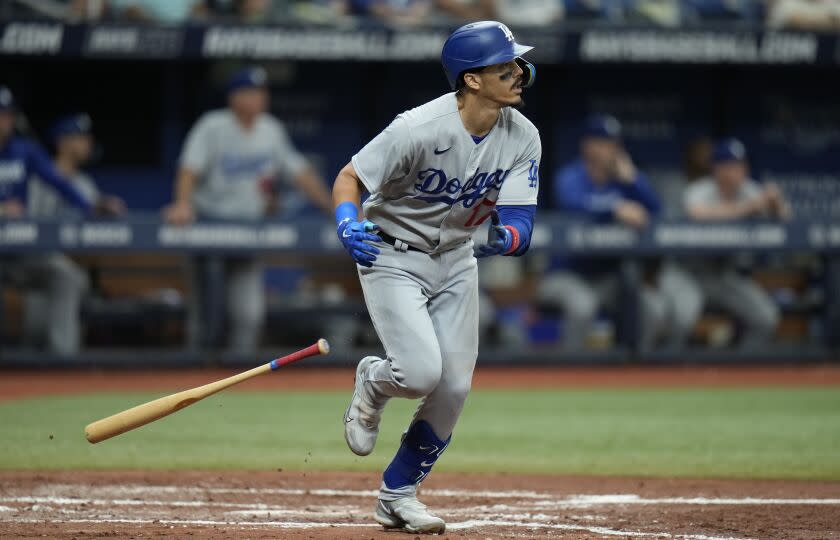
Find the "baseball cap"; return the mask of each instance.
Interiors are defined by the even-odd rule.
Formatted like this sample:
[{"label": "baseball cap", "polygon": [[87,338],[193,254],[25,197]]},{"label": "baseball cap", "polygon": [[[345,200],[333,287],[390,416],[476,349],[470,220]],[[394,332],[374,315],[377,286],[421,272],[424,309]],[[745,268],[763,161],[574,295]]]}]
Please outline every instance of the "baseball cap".
[{"label": "baseball cap", "polygon": [[15,102],[14,97],[10,89],[6,86],[0,85],[0,110],[11,110],[15,109]]},{"label": "baseball cap", "polygon": [[85,112],[61,117],[53,123],[49,130],[49,135],[50,141],[54,144],[63,136],[75,134],[87,134],[91,133],[92,127],[92,122],[90,116]]},{"label": "baseball cap", "polygon": [[588,116],[584,123],[583,136],[588,137],[615,139],[621,139],[621,125],[617,118],[611,115],[597,114]]},{"label": "baseball cap", "polygon": [[735,138],[727,138],[717,142],[714,147],[712,154],[712,159],[713,163],[721,163],[731,161],[741,161],[746,159],[746,149],[744,144],[739,140]]},{"label": "baseball cap", "polygon": [[230,94],[238,90],[248,88],[256,88],[265,87],[267,83],[267,74],[264,68],[252,66],[238,71],[232,75],[228,82],[227,89],[227,93]]}]

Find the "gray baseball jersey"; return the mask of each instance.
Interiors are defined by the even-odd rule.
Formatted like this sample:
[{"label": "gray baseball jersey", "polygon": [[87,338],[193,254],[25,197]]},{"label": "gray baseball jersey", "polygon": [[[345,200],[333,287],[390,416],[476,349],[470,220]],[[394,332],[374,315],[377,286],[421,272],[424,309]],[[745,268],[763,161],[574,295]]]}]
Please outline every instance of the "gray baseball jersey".
[{"label": "gray baseball jersey", "polygon": [[[690,184],[683,195],[683,205],[686,210],[695,204],[714,204],[724,202],[714,178],[706,177],[695,180]],[[686,261],[687,266],[696,272],[714,273],[733,268],[748,262],[752,259],[748,253],[740,256],[734,256],[718,257]],[[735,197],[736,202],[748,201],[761,195],[761,187],[754,181],[747,178],[741,186]]]},{"label": "gray baseball jersey", "polygon": [[493,205],[536,205],[538,192],[538,170],[541,157],[541,146],[538,131],[532,123],[514,108],[502,108],[497,123],[478,145],[466,130],[460,117],[455,93],[448,93],[421,106],[402,113],[383,131],[351,158],[354,169],[371,195],[364,204],[365,215],[386,233],[426,252],[442,252],[469,240],[474,230],[488,217]]},{"label": "gray baseball jersey", "polygon": [[[749,266],[754,258],[748,252],[734,255],[700,259],[693,259],[686,261],[686,266],[695,272],[704,273],[719,273],[742,266]],[[725,202],[715,180],[709,176],[697,180],[688,186],[684,194],[684,207],[687,209],[693,205],[700,204],[715,204]],[[761,195],[761,187],[753,179],[746,179],[742,184],[735,197],[735,202],[741,202],[748,201]]]},{"label": "gray baseball jersey", "polygon": [[[695,204],[712,204],[724,202],[715,180],[712,177],[698,179],[687,188],[684,195],[684,206],[689,207]],[[754,181],[748,178],[742,185],[736,195],[736,202],[748,201],[757,197],[761,194],[761,187]]]},{"label": "gray baseball jersey", "polygon": [[[365,375],[366,387],[376,401],[392,397],[424,398],[413,420],[427,422],[440,440],[450,437],[468,394],[478,350],[478,285],[477,262],[473,254],[471,236],[497,203],[507,205],[536,205],[538,188],[538,172],[541,150],[538,132],[531,122],[514,109],[503,108],[494,127],[478,144],[463,126],[454,92],[397,116],[391,124],[352,158],[354,169],[371,195],[364,205],[365,215],[386,233],[428,253],[397,248],[386,243],[376,243],[381,252],[371,268],[357,267],[371,319],[385,348],[387,361],[377,362]],[[412,495],[415,485],[391,489],[383,482],[379,497],[385,501]]]},{"label": "gray baseball jersey", "polygon": [[270,114],[260,114],[251,130],[244,130],[229,109],[206,112],[197,122],[188,134],[179,163],[200,176],[194,195],[194,203],[199,214],[214,218],[237,219],[260,219],[265,213],[266,200],[261,191],[261,181],[271,179],[279,175],[283,181],[291,181],[306,165],[306,161],[292,145],[282,124]]},{"label": "gray baseball jersey", "polygon": [[[78,207],[67,202],[55,189],[39,179],[33,179],[29,186],[27,201],[27,212],[30,217],[40,219],[78,213]],[[79,171],[73,174],[65,176],[70,182],[82,195],[85,199],[92,203],[98,199],[99,192],[92,178],[86,173]]]}]

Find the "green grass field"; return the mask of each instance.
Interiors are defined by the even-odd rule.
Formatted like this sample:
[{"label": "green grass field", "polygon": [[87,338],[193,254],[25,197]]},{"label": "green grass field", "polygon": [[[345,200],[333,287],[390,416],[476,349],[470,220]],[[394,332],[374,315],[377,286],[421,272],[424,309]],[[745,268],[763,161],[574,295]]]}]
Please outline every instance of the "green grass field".
[{"label": "green grass field", "polygon": [[[437,470],[570,474],[812,479],[840,479],[840,392],[834,388],[776,388],[772,389],[744,389],[476,391],[471,395],[450,447]],[[372,456],[360,459],[348,452],[343,441],[341,420],[349,392],[228,392],[210,398],[165,419],[97,445],[86,443],[82,428],[91,421],[148,400],[160,394],[100,394],[0,402],[0,469],[259,469],[310,470],[379,470],[386,464],[417,402],[394,400],[386,411],[379,445]]]}]

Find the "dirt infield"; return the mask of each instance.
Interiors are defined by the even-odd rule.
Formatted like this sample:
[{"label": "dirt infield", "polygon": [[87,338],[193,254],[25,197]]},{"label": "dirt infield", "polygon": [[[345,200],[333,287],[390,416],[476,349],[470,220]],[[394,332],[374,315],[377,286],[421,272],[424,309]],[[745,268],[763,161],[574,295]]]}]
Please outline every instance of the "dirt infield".
[{"label": "dirt infield", "polygon": [[[415,537],[383,530],[370,519],[380,476],[371,473],[215,472],[0,472],[0,538],[185,538],[394,539]],[[438,473],[425,482],[421,498],[448,522],[447,539],[522,538],[669,538],[689,540],[798,539],[840,538],[840,482],[598,478],[546,476]],[[809,367],[517,369],[480,368],[476,373],[475,388],[516,388],[840,385],[840,366],[813,366]],[[0,400],[97,391],[166,391],[199,385],[229,375],[230,371],[206,370],[198,371],[113,372],[0,372]],[[291,369],[244,383],[238,390],[313,389],[350,389],[353,374],[349,369]]]},{"label": "dirt infield", "polygon": [[[413,537],[383,530],[370,519],[379,477],[374,474],[326,473],[184,472],[71,472],[63,473],[0,473],[0,538],[80,538],[103,537],[140,538],[223,538],[396,539]],[[450,524],[445,538],[674,538],[698,540],[789,538],[818,539],[840,538],[840,483],[760,481],[669,480],[437,474],[425,485],[422,498]]]},{"label": "dirt infield", "polygon": [[[840,385],[840,365],[817,365],[813,366],[740,367],[667,367],[509,368],[479,367],[475,374],[473,388],[508,388],[629,387],[722,386],[787,386]],[[190,388],[232,375],[237,371],[213,369],[201,370],[101,371],[0,371],[0,399],[17,399],[42,395],[70,394],[99,391],[163,391]],[[234,390],[274,390],[285,389],[308,390],[351,390],[354,373],[352,369],[285,368],[278,373],[255,378],[238,386]]]}]

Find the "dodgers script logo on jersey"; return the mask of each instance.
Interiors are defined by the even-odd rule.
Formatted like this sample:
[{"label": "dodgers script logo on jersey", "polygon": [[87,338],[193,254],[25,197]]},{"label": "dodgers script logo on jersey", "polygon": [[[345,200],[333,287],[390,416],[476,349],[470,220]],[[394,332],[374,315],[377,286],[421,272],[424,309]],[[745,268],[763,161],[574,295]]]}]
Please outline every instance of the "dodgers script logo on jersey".
[{"label": "dodgers script logo on jersey", "polygon": [[220,164],[225,177],[234,177],[242,175],[251,175],[263,173],[269,168],[272,162],[272,156],[269,154],[261,154],[246,155],[228,154],[221,155]]},{"label": "dodgers script logo on jersey", "polygon": [[429,168],[417,173],[418,183],[414,184],[415,189],[424,195],[416,195],[415,198],[429,203],[441,202],[451,206],[462,201],[464,208],[470,208],[478,201],[494,190],[498,192],[511,169],[497,169],[491,172],[478,171],[464,183],[456,177],[448,178],[445,172],[441,169]]}]

